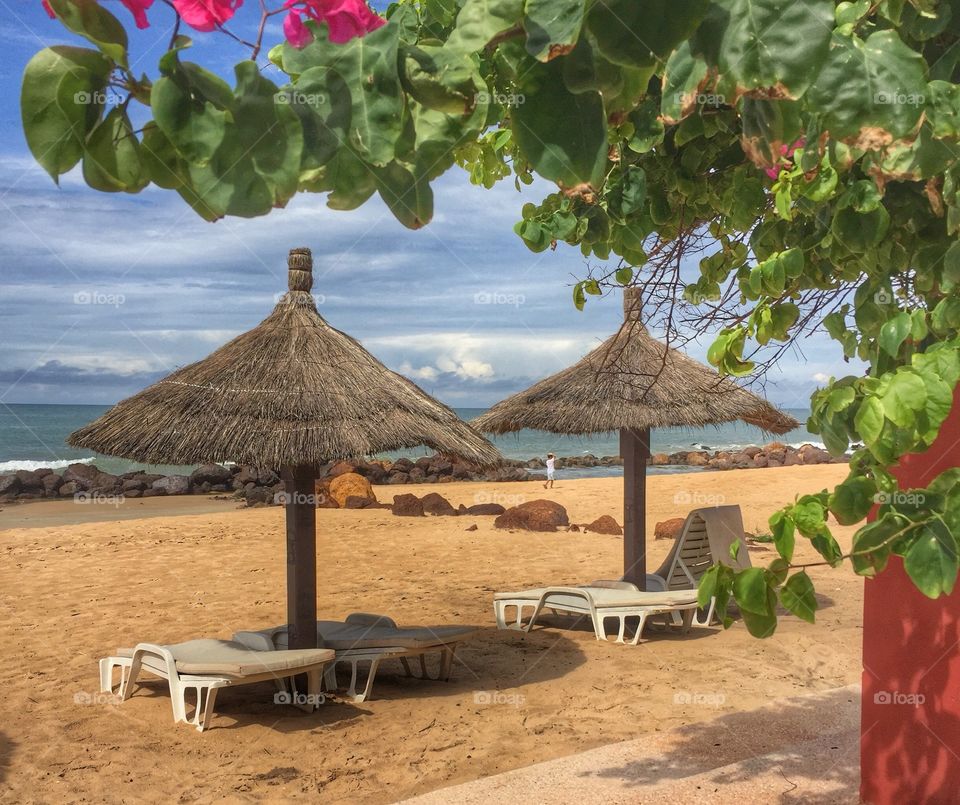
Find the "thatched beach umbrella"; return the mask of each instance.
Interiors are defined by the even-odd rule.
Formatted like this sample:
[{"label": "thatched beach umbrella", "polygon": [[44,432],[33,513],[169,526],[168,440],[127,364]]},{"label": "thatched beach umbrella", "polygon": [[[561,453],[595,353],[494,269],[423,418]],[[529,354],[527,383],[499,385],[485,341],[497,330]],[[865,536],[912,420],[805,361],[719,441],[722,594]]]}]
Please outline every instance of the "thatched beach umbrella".
[{"label": "thatched beach umbrella", "polygon": [[70,435],[69,444],[148,463],[181,464],[232,461],[280,471],[286,485],[287,597],[291,648],[316,647],[316,547],[314,485],[319,466],[330,460],[355,458],[401,448],[426,445],[442,453],[462,457],[483,467],[498,464],[501,458],[496,449],[450,410],[405,378],[387,369],[353,338],[333,328],[319,315],[312,294],[312,257],[309,249],[301,248],[289,252],[289,290],[262,324],[234,339],[204,359],[180,369],[136,395],[117,404],[97,420]]},{"label": "thatched beach umbrella", "polygon": [[621,455],[624,461],[624,578],[644,590],[646,573],[645,540],[645,493],[647,460],[650,454],[650,429],[678,426],[706,426],[741,420],[772,433],[785,433],[801,424],[759,397],[717,374],[714,370],[650,337],[640,320],[641,304],[638,290],[630,288],[624,291],[624,325],[617,333],[573,365],[504,400],[470,423],[479,430],[497,435],[531,428],[566,435],[584,435],[619,431]]}]

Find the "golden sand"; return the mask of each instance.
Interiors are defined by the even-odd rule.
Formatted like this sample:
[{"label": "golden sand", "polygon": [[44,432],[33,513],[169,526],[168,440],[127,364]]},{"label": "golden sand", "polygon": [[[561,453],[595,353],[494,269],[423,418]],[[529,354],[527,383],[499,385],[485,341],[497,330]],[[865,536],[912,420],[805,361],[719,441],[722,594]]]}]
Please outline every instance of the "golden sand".
[{"label": "golden sand", "polygon": [[[269,684],[222,691],[211,729],[203,734],[173,722],[164,683],[150,683],[122,706],[100,700],[96,660],[116,647],[144,640],[164,643],[278,624],[285,614],[283,512],[277,508],[236,510],[233,503],[170,500],[140,503],[141,519],[118,520],[119,511],[105,506],[101,515],[68,502],[33,503],[0,511],[0,671],[0,799],[13,801],[232,800],[300,798],[386,802],[594,747],[756,707],[778,697],[845,686],[859,680],[862,582],[848,570],[812,569],[821,607],[816,627],[786,615],[772,640],[755,641],[738,621],[730,630],[696,629],[685,636],[653,632],[638,648],[595,641],[591,630],[536,629],[528,635],[495,630],[491,601],[493,591],[615,577],[621,565],[621,538],[584,533],[540,534],[496,531],[491,517],[396,518],[387,510],[318,510],[319,607],[323,617],[340,617],[357,610],[388,613],[401,623],[474,623],[483,628],[480,636],[463,648],[451,683],[413,681],[384,665],[370,701],[356,705],[332,699],[313,715],[274,705]],[[649,486],[650,563],[655,568],[670,546],[652,539],[653,524],[697,505],[740,503],[747,529],[763,528],[769,514],[793,496],[830,486],[845,477],[846,466],[829,465],[650,477]],[[574,522],[586,523],[604,513],[621,518],[622,487],[619,478],[563,480],[547,492],[536,482],[377,487],[381,501],[398,492],[440,491],[455,505],[491,501],[508,504],[543,497],[563,503]],[[774,552],[767,546],[750,551],[755,564],[769,562]],[[808,546],[800,545],[799,560],[815,558]],[[837,528],[843,546],[854,529]],[[203,506],[212,511],[171,516]]]}]

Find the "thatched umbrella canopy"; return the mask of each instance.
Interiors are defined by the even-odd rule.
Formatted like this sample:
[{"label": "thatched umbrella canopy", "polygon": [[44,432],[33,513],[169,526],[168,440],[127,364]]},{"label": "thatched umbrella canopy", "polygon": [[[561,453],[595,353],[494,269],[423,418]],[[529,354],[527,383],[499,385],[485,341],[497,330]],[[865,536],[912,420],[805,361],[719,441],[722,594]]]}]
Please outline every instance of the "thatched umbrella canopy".
[{"label": "thatched umbrella canopy", "polygon": [[641,322],[641,304],[638,289],[626,289],[624,297],[625,324],[618,332],[573,365],[504,400],[470,423],[479,430],[497,435],[531,428],[570,436],[619,431],[624,462],[624,579],[645,587],[645,481],[650,428],[717,425],[739,419],[769,432],[780,434],[799,427],[800,423],[752,392],[719,375],[714,370],[652,338]]},{"label": "thatched umbrella canopy", "polygon": [[318,466],[331,459],[350,458],[424,444],[445,454],[459,456],[484,467],[498,464],[502,457],[487,440],[412,382],[389,370],[354,339],[330,326],[318,313],[312,293],[312,256],[308,248],[290,250],[288,291],[261,324],[227,343],[208,357],[180,369],[132,397],[117,404],[97,420],[71,434],[68,441],[73,446],[150,463],[191,464],[215,461],[232,461],[281,471],[287,486],[288,619],[291,626],[291,648],[316,645],[316,572],[314,484]]}]

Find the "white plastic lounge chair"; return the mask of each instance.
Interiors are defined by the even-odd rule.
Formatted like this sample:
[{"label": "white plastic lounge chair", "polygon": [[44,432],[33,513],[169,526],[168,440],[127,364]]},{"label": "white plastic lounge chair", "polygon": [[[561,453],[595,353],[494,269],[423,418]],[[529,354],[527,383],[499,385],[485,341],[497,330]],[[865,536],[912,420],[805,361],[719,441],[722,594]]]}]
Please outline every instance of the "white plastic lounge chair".
[{"label": "white plastic lounge chair", "polygon": [[[592,614],[598,639],[604,639],[602,627],[592,613],[606,610],[603,606],[581,611],[551,605],[556,596],[543,597],[546,591],[579,590],[605,600],[614,600],[604,590],[616,589],[642,595],[671,592],[696,599],[696,588],[703,575],[714,562],[722,562],[740,570],[751,565],[744,541],[743,519],[738,505],[697,508],[689,513],[682,529],[668,555],[658,570],[646,577],[647,592],[642,592],[631,582],[603,580],[572,588],[538,588],[516,592],[495,594],[494,607],[498,628],[529,630],[542,610],[547,609],[570,614]],[[687,606],[679,606],[668,614],[674,626],[707,626],[713,623],[715,603],[712,599],[704,616],[695,611],[690,615]],[[507,625],[506,607],[516,607],[513,623]],[[730,549],[737,538],[741,542],[735,559],[731,558]],[[523,621],[525,609],[534,610],[530,621],[524,626]],[[667,610],[662,610],[651,614],[665,614]],[[621,634],[617,642],[622,642],[622,619]]]},{"label": "white plastic lounge chair", "polygon": [[[623,583],[599,581],[593,584],[576,587],[550,587],[524,591],[517,593],[508,592],[494,594],[494,608],[498,629],[515,629],[528,632],[536,622],[542,610],[547,609],[554,613],[590,617],[597,640],[607,640],[606,621],[613,618],[618,621],[616,642],[637,645],[641,640],[642,633],[648,618],[662,615],[677,616],[684,631],[689,630],[697,605],[696,590],[640,592],[634,586]],[[632,637],[626,640],[628,618],[638,620]],[[516,617],[513,623],[506,622],[506,608],[516,607]],[[525,608],[533,608],[527,623],[522,622]]]},{"label": "white plastic lounge chair", "polygon": [[[134,649],[118,649],[115,655],[100,659],[101,692],[114,693],[113,670],[121,668],[119,694],[124,702],[132,696],[140,671],[146,671],[168,681],[175,723],[189,723],[201,731],[208,726],[213,713],[217,693],[220,688],[248,684],[268,680],[275,681],[280,691],[286,691],[286,681],[299,674],[307,675],[308,685],[305,707],[300,704],[301,698],[294,689],[288,700],[309,711],[321,700],[321,673],[335,658],[331,649],[315,649],[284,651],[256,651],[241,643],[214,639],[199,639],[166,646],[140,642]],[[187,718],[186,694],[189,689],[195,691],[196,705],[192,718]]]},{"label": "white plastic lounge chair", "polygon": [[[331,690],[337,687],[336,664],[350,663],[351,675],[347,695],[353,702],[362,702],[370,697],[379,665],[385,660],[399,659],[408,677],[448,681],[459,643],[477,633],[477,627],[467,626],[400,627],[388,616],[363,613],[352,613],[343,621],[318,621],[318,635],[324,647],[335,650],[337,656],[325,672],[326,687]],[[272,648],[283,649],[287,644],[287,626],[280,626],[265,630],[237,632],[232,639],[259,650]],[[358,665],[365,662],[370,664],[363,693],[357,694]],[[427,671],[426,656],[436,651],[440,654],[439,667],[435,677]],[[411,669],[408,658],[418,658],[421,672],[419,678]]]},{"label": "white plastic lounge chair", "polygon": [[[670,552],[655,573],[647,575],[647,590],[683,590],[696,589],[702,577],[714,563],[723,563],[740,570],[750,567],[751,563],[746,544],[740,507],[735,505],[698,508],[690,512]],[[711,600],[710,604],[703,616],[698,612],[694,620],[694,625],[705,626],[713,624],[715,613],[715,601]],[[733,543],[740,540],[736,558],[731,557],[730,553]]]}]

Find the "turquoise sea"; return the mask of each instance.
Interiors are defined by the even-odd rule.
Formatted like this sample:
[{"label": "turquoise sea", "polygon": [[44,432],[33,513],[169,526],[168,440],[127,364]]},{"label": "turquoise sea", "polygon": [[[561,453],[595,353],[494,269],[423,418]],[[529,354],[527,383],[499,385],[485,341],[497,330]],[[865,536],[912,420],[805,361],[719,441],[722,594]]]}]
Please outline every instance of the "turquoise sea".
[{"label": "turquoise sea", "polygon": [[[108,406],[80,405],[2,404],[0,408],[0,474],[22,469],[61,468],[73,462],[95,463],[106,472],[119,473],[142,467],[165,473],[182,472],[189,468],[166,466],[151,467],[126,460],[98,455],[88,450],[78,450],[65,444],[68,434],[98,417],[107,410]],[[598,457],[619,455],[618,435],[610,434],[586,437],[566,437],[538,431],[525,430],[520,433],[496,437],[493,441],[506,457],[525,460],[545,456],[548,451],[563,456],[592,454]],[[758,429],[740,422],[705,428],[678,428],[655,430],[652,434],[652,451],[668,453],[694,449],[723,450],[762,444],[771,439]],[[565,469],[567,477],[618,475],[623,471],[618,467]],[[782,442],[797,445],[807,442],[820,445],[819,439],[802,428],[777,438]],[[384,457],[416,457],[433,452],[425,448],[395,452]],[[456,413],[466,420],[479,416],[485,408],[457,408]],[[801,422],[806,420],[808,411],[786,409]],[[656,468],[652,472],[685,471],[689,468]]]}]

